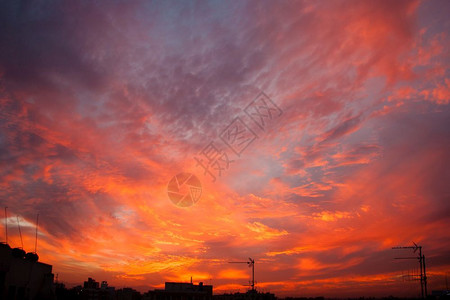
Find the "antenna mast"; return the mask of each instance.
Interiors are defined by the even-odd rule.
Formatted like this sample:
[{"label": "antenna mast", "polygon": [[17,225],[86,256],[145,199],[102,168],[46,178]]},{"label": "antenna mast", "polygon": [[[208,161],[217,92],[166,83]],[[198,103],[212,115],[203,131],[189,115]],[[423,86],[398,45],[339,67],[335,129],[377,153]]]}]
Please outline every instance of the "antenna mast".
[{"label": "antenna mast", "polygon": [[254,259],[250,258],[249,257],[249,261],[241,262],[228,262],[231,263],[243,263],[248,264],[249,267],[252,267],[252,275],[251,288],[252,291],[255,291],[255,287],[254,272],[254,266],[255,262]]},{"label": "antenna mast", "polygon": [[22,248],[21,248],[23,251],[23,241],[21,231],[19,219],[19,216],[17,216],[17,220],[19,232],[21,241]]},{"label": "antenna mast", "polygon": [[6,244],[8,244],[8,237],[7,222],[7,207],[4,208],[5,212],[5,223],[6,239]]},{"label": "antenna mast", "polygon": [[447,272],[445,276],[446,286],[446,290],[448,291],[449,290],[448,285],[448,283]]},{"label": "antenna mast", "polygon": [[39,215],[38,213],[37,215],[36,228],[35,243],[35,249],[34,253],[38,253],[36,252],[37,250],[37,243],[38,231]]},{"label": "antenna mast", "polygon": [[416,257],[397,257],[393,259],[417,259],[419,260],[420,268],[420,274],[421,294],[422,298],[426,298],[427,296],[427,280],[425,262],[425,257],[422,253],[422,246],[420,246],[413,242],[414,246],[405,246],[393,247],[392,249],[396,250],[399,249],[413,249],[415,254],[418,249],[419,251],[418,256]]}]

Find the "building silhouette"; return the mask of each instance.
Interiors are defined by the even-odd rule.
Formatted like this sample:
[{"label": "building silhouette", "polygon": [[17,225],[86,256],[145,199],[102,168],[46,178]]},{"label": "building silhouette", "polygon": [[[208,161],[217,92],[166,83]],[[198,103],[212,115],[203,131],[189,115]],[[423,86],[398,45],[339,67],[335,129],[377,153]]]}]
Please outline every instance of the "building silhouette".
[{"label": "building silhouette", "polygon": [[0,243],[0,299],[27,300],[55,300],[54,276],[52,273],[52,266],[44,263],[38,262],[38,256],[34,253],[27,253],[23,250],[19,248],[12,249],[8,244]]},{"label": "building silhouette", "polygon": [[139,291],[137,291],[131,288],[124,288],[117,290],[115,294],[117,300],[141,300],[142,298],[142,297]]},{"label": "building silhouette", "polygon": [[216,295],[214,296],[214,300],[277,300],[276,296],[272,293],[268,293],[268,292],[264,293],[256,291],[255,289],[252,289],[244,293],[237,292],[239,293],[226,294]]},{"label": "building silhouette", "polygon": [[201,282],[197,285],[190,283],[166,282],[164,290],[158,289],[148,292],[144,294],[143,299],[148,300],[212,300],[213,296],[213,289],[212,285],[205,285]]}]

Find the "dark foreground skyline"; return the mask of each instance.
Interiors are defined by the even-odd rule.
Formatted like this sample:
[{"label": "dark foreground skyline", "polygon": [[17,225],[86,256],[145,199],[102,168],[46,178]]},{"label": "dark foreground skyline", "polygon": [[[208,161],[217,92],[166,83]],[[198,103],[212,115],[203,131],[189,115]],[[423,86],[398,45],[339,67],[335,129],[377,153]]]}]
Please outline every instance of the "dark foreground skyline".
[{"label": "dark foreground skyline", "polygon": [[[144,293],[129,287],[122,287],[118,288],[109,285],[107,281],[99,282],[90,277],[80,285],[67,288],[65,283],[59,281],[58,274],[53,274],[52,266],[40,261],[37,252],[26,252],[21,248],[11,248],[7,243],[0,243],[0,299],[17,300],[136,300],[277,300],[277,295],[257,288],[254,278],[254,272],[255,260],[250,258],[246,263],[252,267],[252,280],[246,292],[237,291],[226,293],[214,293],[213,285],[202,282],[194,283],[192,276],[189,282],[164,282],[164,288],[149,289],[147,286]],[[418,251],[423,272],[420,277],[422,291],[420,299],[448,299],[450,292],[447,285],[445,290],[440,290],[427,292],[427,276],[425,270],[425,257],[419,246],[415,245],[413,250]],[[287,297],[286,300],[307,299],[304,295],[303,297]],[[314,300],[324,300],[323,296],[315,296]],[[297,291],[301,295],[303,291]],[[395,299],[391,295],[389,299]]]}]

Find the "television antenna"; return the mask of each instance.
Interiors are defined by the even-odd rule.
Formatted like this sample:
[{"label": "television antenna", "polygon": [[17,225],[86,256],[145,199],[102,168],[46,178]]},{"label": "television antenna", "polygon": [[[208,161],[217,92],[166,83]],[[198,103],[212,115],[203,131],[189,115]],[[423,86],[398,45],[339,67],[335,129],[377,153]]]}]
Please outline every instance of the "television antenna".
[{"label": "television antenna", "polygon": [[250,257],[248,261],[244,261],[228,262],[231,263],[238,263],[242,264],[242,263],[246,264],[250,267],[252,268],[252,280],[250,286],[252,291],[255,291],[254,271],[254,268],[255,260],[251,258]]},{"label": "television antenna", "polygon": [[19,233],[21,242],[21,247],[22,245],[21,249],[23,249],[23,241],[22,237],[20,224],[19,217],[18,215],[17,217],[17,221]]},{"label": "television antenna", "polygon": [[413,253],[416,253],[418,250],[418,256],[410,257],[397,257],[393,259],[417,259],[419,260],[420,268],[420,274],[421,294],[422,298],[426,298],[427,296],[427,279],[426,272],[425,259],[425,255],[422,254],[422,246],[417,245],[415,242],[413,242],[414,246],[403,246],[393,247],[391,248],[395,250],[402,249],[413,249]]},{"label": "television antenna", "polygon": [[38,232],[39,216],[39,214],[37,214],[36,226],[35,235],[35,247],[34,252],[36,255],[37,251],[37,246]]},{"label": "television antenna", "polygon": [[5,239],[6,239],[5,243],[8,244],[8,231],[7,224],[8,226],[7,219],[7,208],[5,205],[4,209],[5,213]]}]

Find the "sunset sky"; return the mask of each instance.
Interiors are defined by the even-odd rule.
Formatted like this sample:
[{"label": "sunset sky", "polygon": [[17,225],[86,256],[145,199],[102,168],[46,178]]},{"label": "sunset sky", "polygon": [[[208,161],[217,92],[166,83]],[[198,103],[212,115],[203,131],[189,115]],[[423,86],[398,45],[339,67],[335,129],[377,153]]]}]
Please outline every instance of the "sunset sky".
[{"label": "sunset sky", "polygon": [[[163,287],[165,280],[213,284],[215,293],[246,291],[252,273],[246,265],[227,263],[254,258],[257,289],[281,296],[419,296],[420,283],[407,281],[401,275],[417,272],[418,261],[394,260],[396,256],[411,256],[413,251],[391,250],[393,246],[411,246],[413,241],[423,246],[429,280],[428,290],[445,289],[445,276],[450,274],[450,1],[1,1],[0,10],[0,208],[8,207],[8,241],[11,247],[21,247],[16,216],[20,218],[25,251],[34,251],[34,227],[39,213],[39,235],[37,250],[41,261],[53,265],[53,273],[70,288],[90,277],[117,287],[130,286],[142,291]],[[168,197],[167,185],[180,172],[193,173],[202,184],[201,200],[189,207],[176,206]],[[253,131],[255,138],[238,156],[220,138],[235,119]],[[215,172],[216,180],[197,163],[205,149],[213,144],[231,161],[221,173]],[[258,95],[266,95],[275,108],[262,129],[245,111]],[[5,241],[3,212],[0,239]]]}]

